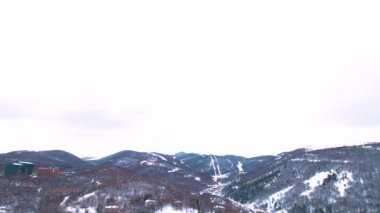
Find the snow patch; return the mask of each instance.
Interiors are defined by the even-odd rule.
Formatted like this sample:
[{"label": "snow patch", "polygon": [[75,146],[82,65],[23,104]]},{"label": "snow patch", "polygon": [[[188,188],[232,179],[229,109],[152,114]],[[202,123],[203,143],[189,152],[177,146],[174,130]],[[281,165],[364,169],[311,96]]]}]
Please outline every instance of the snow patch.
[{"label": "snow patch", "polygon": [[96,196],[96,192],[98,191],[93,191],[95,192],[92,192],[83,196],[78,198],[77,201],[80,202],[81,202],[88,199],[88,198]]},{"label": "snow patch", "polygon": [[127,162],[129,161],[124,159],[120,159],[118,160],[117,160],[116,164],[120,166],[127,166],[129,162]]},{"label": "snow patch", "polygon": [[103,208],[108,209],[117,209],[120,207],[115,205],[114,205],[112,206],[106,206]]},{"label": "snow patch", "polygon": [[218,158],[217,160],[216,156],[214,156],[215,161],[217,170],[220,177],[222,175],[220,169],[219,163],[218,162]]},{"label": "snow patch", "polygon": [[268,211],[272,212],[270,211],[274,210],[274,208],[275,202],[283,198],[286,193],[291,190],[294,186],[289,186],[291,187],[288,187],[280,191],[275,193],[268,197],[267,202],[270,210]]},{"label": "snow patch", "polygon": [[218,159],[214,156],[210,155],[210,158],[211,160],[209,165],[212,166],[212,167],[214,171],[214,175],[212,177],[215,183],[216,181],[217,183],[218,179],[222,179],[227,178],[229,174],[222,174],[220,170],[220,165],[219,167]]},{"label": "snow patch", "polygon": [[234,165],[233,164],[228,158],[227,161],[228,163],[229,161],[230,167],[232,169]]},{"label": "snow patch", "polygon": [[351,172],[343,171],[345,172],[341,172],[338,176],[338,180],[335,184],[335,185],[338,189],[339,193],[341,197],[344,197],[346,192],[346,189],[350,187],[349,183],[352,182],[353,182],[353,174]]},{"label": "snow patch", "polygon": [[362,145],[362,148],[368,149],[372,149],[374,147],[370,145]]},{"label": "snow patch", "polygon": [[166,161],[168,160],[164,157],[158,154],[151,152],[150,154],[154,156],[159,158],[164,161]]},{"label": "snow patch", "polygon": [[198,213],[198,211],[194,209],[187,208],[183,209],[176,209],[169,205],[166,206],[165,206],[160,210],[159,210],[154,213]]},{"label": "snow patch", "polygon": [[323,160],[317,159],[308,159],[298,158],[294,158],[290,160],[294,162],[297,161],[304,161],[318,163],[316,162],[320,162]]},{"label": "snow patch", "polygon": [[193,178],[197,181],[201,181],[201,179],[202,178],[198,177]]},{"label": "snow patch", "polygon": [[308,180],[304,181],[304,184],[308,184],[310,188],[310,189],[301,193],[301,196],[305,196],[309,197],[311,193],[315,191],[315,190],[318,186],[322,185],[324,179],[328,177],[329,174],[331,174],[331,172],[328,172],[324,171],[326,172],[321,172],[317,173],[312,177]]},{"label": "snow patch", "polygon": [[243,173],[244,172],[243,165],[239,160],[237,166],[239,173]]},{"label": "snow patch", "polygon": [[61,203],[59,205],[60,207],[64,207],[66,204],[70,196],[65,196],[65,197]]},{"label": "snow patch", "polygon": [[364,181],[361,177],[360,179],[360,183],[363,184],[364,184]]},{"label": "snow patch", "polygon": [[155,165],[155,163],[154,162],[146,161],[141,161],[140,163],[141,165],[145,164],[149,166]]},{"label": "snow patch", "polygon": [[211,160],[209,165],[213,167],[214,172],[214,176],[217,176],[218,175],[216,169],[214,160],[210,154],[210,156]]},{"label": "snow patch", "polygon": [[265,212],[276,212],[276,203],[281,202],[281,201],[284,197],[285,194],[291,190],[294,186],[294,185],[286,188],[271,195],[265,199],[260,202],[254,202],[250,204],[247,205],[248,208],[252,210],[256,210],[260,211],[259,208],[261,206],[266,204],[267,206],[267,208]]},{"label": "snow patch", "polygon": [[219,180],[220,179],[225,179],[229,177],[229,173],[224,174],[218,175],[212,177],[214,181],[215,182]]},{"label": "snow patch", "polygon": [[180,170],[179,168],[175,168],[169,171],[168,172],[168,173],[172,173]]},{"label": "snow patch", "polygon": [[95,181],[95,179],[93,179],[92,178],[91,183],[98,185],[99,185],[103,184],[99,181]]},{"label": "snow patch", "polygon": [[[305,196],[309,197],[312,192],[314,192],[317,187],[323,184],[323,182],[328,176],[329,175],[336,173],[334,170],[332,170],[328,172],[322,172],[316,173],[313,177],[306,181],[304,181],[304,183],[309,185],[310,189],[301,193],[301,196]],[[343,171],[337,174],[337,182],[334,184],[337,188],[341,197],[345,196],[346,191],[350,186],[349,184],[354,181],[352,172],[347,171]]]},{"label": "snow patch", "polygon": [[340,160],[324,159],[316,159],[300,158],[294,158],[292,159],[291,160],[291,161],[296,162],[296,161],[300,162],[301,161],[305,161],[315,163],[329,161],[327,162],[340,163],[350,163],[350,161],[348,160]]},{"label": "snow patch", "polygon": [[229,182],[225,183],[219,182],[215,183],[217,184],[209,185],[209,188],[206,189],[201,192],[202,193],[209,193],[213,195],[223,197],[223,193],[222,192],[223,188],[227,186],[227,185],[231,183]]},{"label": "snow patch", "polygon": [[268,204],[267,211],[272,212],[276,211],[275,210],[275,206],[276,202],[280,201],[288,191],[289,191],[295,186],[290,186],[280,191],[275,193],[268,197],[266,201],[262,202],[264,203],[266,202]]},{"label": "snow patch", "polygon": [[11,207],[7,206],[0,206],[0,213],[4,213],[11,212],[8,210],[11,210]]}]

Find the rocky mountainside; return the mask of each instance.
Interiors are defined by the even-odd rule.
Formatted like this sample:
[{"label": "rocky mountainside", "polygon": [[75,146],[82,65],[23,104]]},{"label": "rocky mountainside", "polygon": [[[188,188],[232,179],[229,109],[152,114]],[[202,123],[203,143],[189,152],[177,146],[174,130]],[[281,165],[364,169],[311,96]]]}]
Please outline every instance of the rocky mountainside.
[{"label": "rocky mountainside", "polygon": [[59,167],[62,172],[58,175],[40,175],[36,172],[30,176],[0,176],[0,212],[146,212],[172,211],[185,212],[380,212],[380,143],[373,143],[365,145],[314,150],[300,149],[273,156],[265,156],[250,158],[231,155],[221,156],[190,153],[178,153],[174,155],[128,151],[122,151],[98,160],[85,161],[63,151],[52,151],[34,152],[22,151],[0,154],[0,163],[4,165],[16,161],[29,161],[35,163],[35,167],[48,166]]}]

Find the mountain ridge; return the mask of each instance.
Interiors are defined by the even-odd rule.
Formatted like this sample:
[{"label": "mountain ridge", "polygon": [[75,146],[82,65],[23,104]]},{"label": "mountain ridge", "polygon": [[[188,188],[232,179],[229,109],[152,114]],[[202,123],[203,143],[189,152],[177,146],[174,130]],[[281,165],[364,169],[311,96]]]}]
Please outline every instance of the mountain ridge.
[{"label": "mountain ridge", "polygon": [[[69,212],[72,207],[102,212],[108,204],[116,204],[121,212],[135,210],[153,212],[168,205],[181,209],[191,208],[201,212],[254,212],[260,210],[264,212],[336,212],[357,211],[371,212],[380,210],[380,165],[375,162],[380,162],[380,143],[369,143],[364,145],[346,146],[314,150],[302,148],[276,155],[259,156],[250,158],[233,155],[211,155],[182,152],[170,155],[153,152],[140,152],[129,150],[121,151],[99,159],[86,161],[62,150],[55,150],[35,152],[27,151],[17,151],[0,154],[0,164],[4,165],[13,161],[33,161],[37,167],[44,166],[60,167],[62,171],[60,175],[52,177],[11,177],[0,176],[0,187],[10,187],[9,183],[15,184],[10,191],[25,190],[33,190],[34,196],[18,196],[27,205],[21,206],[10,199],[5,199],[7,195],[0,193],[1,206],[6,206],[14,210],[20,209],[52,209],[59,212]],[[110,197],[120,197],[112,202],[106,200]],[[155,204],[150,207],[149,200],[154,200]],[[37,196],[41,202],[32,202]],[[90,201],[82,197],[89,196]]]}]

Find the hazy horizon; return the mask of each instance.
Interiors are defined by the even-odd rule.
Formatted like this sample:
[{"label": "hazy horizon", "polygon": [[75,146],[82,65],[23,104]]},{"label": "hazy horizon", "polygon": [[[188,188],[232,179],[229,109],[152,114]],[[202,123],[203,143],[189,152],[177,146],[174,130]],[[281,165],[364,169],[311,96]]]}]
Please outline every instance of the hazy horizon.
[{"label": "hazy horizon", "polygon": [[163,153],[189,152],[251,156],[274,154],[303,147],[317,148],[362,144],[380,140],[380,39],[380,2],[372,0],[356,1],[327,1],[307,2],[299,0],[285,1],[253,1],[175,0],[126,2],[122,1],[58,1],[0,1],[0,129],[1,153],[18,150],[44,150],[61,149],[79,156],[104,156],[122,150],[151,151]]}]

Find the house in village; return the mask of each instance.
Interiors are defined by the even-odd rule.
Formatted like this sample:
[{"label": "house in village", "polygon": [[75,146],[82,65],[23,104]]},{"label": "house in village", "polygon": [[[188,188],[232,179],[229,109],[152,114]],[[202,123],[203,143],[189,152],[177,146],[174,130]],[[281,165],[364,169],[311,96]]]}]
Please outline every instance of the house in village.
[{"label": "house in village", "polygon": [[150,199],[146,199],[144,203],[145,207],[158,207],[159,206],[159,202],[155,200]]},{"label": "house in village", "polygon": [[106,213],[120,213],[120,207],[116,205],[111,205],[113,206],[105,206],[103,212]]},{"label": "house in village", "polygon": [[37,170],[37,175],[40,176],[51,176],[58,175],[60,171],[59,172],[59,168],[55,167],[39,167]]}]

